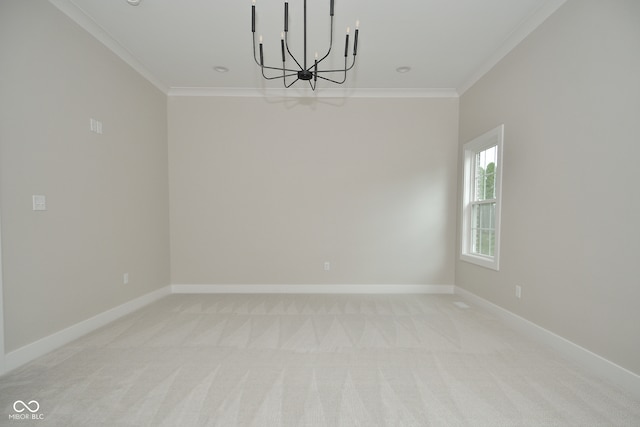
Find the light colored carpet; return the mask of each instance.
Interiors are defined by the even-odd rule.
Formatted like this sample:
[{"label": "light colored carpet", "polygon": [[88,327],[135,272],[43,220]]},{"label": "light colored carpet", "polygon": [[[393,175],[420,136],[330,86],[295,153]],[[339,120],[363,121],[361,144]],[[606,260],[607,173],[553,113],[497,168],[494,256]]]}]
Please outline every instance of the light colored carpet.
[{"label": "light colored carpet", "polygon": [[[541,346],[517,334],[491,315],[477,307],[461,308],[454,304],[460,297],[440,295],[173,295],[107,326],[0,378],[0,425],[109,426],[564,426],[640,426],[640,401],[576,367]],[[42,420],[29,421],[9,419],[15,400],[37,401]]]}]

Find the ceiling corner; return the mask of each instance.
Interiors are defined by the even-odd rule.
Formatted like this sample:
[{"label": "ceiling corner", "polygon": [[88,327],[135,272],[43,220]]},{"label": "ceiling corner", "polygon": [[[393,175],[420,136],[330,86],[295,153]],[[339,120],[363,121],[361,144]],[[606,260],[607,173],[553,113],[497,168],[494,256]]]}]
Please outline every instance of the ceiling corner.
[{"label": "ceiling corner", "polygon": [[457,93],[461,96],[477,82],[538,27],[550,16],[564,4],[567,0],[549,0],[541,6],[524,20],[505,40],[501,45],[462,85],[457,88]]},{"label": "ceiling corner", "polygon": [[71,0],[49,0],[49,2],[66,15],[73,21],[104,45],[142,76],[157,88],[165,94],[169,93],[169,86],[163,82],[154,75],[136,58],[125,48]]}]

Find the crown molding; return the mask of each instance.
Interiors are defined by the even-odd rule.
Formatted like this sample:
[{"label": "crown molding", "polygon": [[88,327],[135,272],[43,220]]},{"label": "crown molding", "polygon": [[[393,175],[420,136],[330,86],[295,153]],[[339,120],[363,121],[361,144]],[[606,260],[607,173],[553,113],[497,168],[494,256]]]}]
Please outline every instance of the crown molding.
[{"label": "crown molding", "polygon": [[125,48],[111,35],[103,28],[99,25],[71,0],[49,0],[49,2],[70,18],[73,21],[108,48],[121,59],[152,84],[161,91],[167,95],[169,87],[152,74],[134,55]]},{"label": "crown molding", "polygon": [[307,97],[328,98],[458,98],[458,92],[451,88],[434,88],[430,89],[420,88],[366,88],[361,89],[353,88],[320,88],[315,91],[309,89],[291,88],[235,88],[213,87],[171,87],[168,92],[168,96],[217,97],[261,97],[284,98],[303,98]]},{"label": "crown molding", "polygon": [[517,25],[515,30],[511,33],[497,50],[468,78],[466,82],[457,88],[457,93],[461,96],[476,83],[506,56],[510,52],[550,16],[564,4],[567,0],[549,0],[541,6],[524,20],[520,25]]}]

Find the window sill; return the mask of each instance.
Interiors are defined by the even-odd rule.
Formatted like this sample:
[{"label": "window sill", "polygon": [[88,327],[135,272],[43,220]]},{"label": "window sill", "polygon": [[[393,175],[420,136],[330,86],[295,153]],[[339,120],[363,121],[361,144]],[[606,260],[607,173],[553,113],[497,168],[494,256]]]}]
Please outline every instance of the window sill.
[{"label": "window sill", "polygon": [[497,271],[499,271],[499,263],[496,257],[492,258],[479,256],[475,255],[465,254],[461,254],[460,259],[463,261],[477,265],[483,267]]}]

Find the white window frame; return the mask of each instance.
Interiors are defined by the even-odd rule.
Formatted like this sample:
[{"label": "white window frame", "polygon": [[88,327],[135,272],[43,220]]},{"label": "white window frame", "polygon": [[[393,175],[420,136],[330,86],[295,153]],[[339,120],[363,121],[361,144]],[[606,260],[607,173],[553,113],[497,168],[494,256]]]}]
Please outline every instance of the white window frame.
[{"label": "white window frame", "polygon": [[[464,261],[495,270],[499,270],[500,248],[500,229],[501,219],[503,146],[504,134],[504,125],[501,125],[464,144],[463,149],[463,164],[464,182],[462,206],[462,215],[461,250],[460,259]],[[494,256],[489,256],[473,252],[472,223],[472,208],[475,191],[475,164],[474,160],[477,153],[481,152],[493,146],[497,146],[497,158],[495,166],[495,174],[494,183],[496,207],[494,221],[495,235]]]}]

